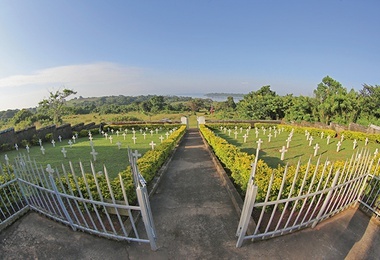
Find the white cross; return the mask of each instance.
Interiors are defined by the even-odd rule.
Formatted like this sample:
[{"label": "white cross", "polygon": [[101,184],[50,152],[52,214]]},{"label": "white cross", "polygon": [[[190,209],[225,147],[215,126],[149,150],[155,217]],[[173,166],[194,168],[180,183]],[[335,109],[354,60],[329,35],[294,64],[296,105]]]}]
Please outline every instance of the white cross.
[{"label": "white cross", "polygon": [[122,134],[125,141],[126,138],[126,133],[125,132]]},{"label": "white cross", "polygon": [[151,137],[153,135],[154,131],[152,130],[150,130]]},{"label": "white cross", "polygon": [[135,136],[132,137],[134,144],[136,144],[136,141],[137,137]]},{"label": "white cross", "polygon": [[71,149],[72,147],[73,142],[70,140],[69,139],[68,143],[70,147]]},{"label": "white cross", "polygon": [[42,145],[40,149],[42,153],[44,156],[45,154],[45,149]]},{"label": "white cross", "polygon": [[170,135],[167,131],[166,133],[165,136],[166,134],[166,138],[167,140],[169,135]]},{"label": "white cross", "polygon": [[237,128],[239,127],[235,126],[235,130],[237,130]]},{"label": "white cross", "polygon": [[53,139],[51,142],[53,146],[54,148],[55,146],[55,141]]},{"label": "white cross", "polygon": [[92,149],[92,152],[89,153],[93,156],[93,160],[96,161],[96,157],[98,154],[99,153],[94,150],[96,149]]},{"label": "white cross", "polygon": [[132,156],[137,160],[140,156],[141,158],[141,154],[137,152],[139,151],[135,150],[136,151],[132,152]]},{"label": "white cross", "polygon": [[136,132],[136,131],[133,129],[132,132],[134,136]]},{"label": "white cross", "polygon": [[228,135],[230,136],[232,130],[230,129],[228,129]]},{"label": "white cross", "polygon": [[9,159],[6,153],[5,156],[6,165],[9,165]]},{"label": "white cross", "polygon": [[221,125],[220,127],[220,131],[222,131],[223,127]]},{"label": "white cross", "polygon": [[256,137],[257,139],[258,137],[259,131],[256,129],[255,133]]},{"label": "white cross", "polygon": [[249,127],[247,130],[246,128],[246,134],[248,135],[250,131]]},{"label": "white cross", "polygon": [[111,129],[112,135],[114,133],[114,129]]},{"label": "white cross", "polygon": [[266,132],[266,128],[263,128],[264,129],[262,129],[264,136]]},{"label": "white cross", "polygon": [[40,145],[41,147],[42,145],[42,140],[40,138],[38,141]]},{"label": "white cross", "polygon": [[116,133],[117,136],[119,136],[119,130],[117,130]]},{"label": "white cross", "polygon": [[164,138],[161,134],[161,136],[159,138],[162,144]]},{"label": "white cross", "polygon": [[236,130],[234,133],[235,139],[237,139],[238,132]]},{"label": "white cross", "polygon": [[368,140],[369,142],[368,136],[365,140],[365,146],[369,145],[368,144]]},{"label": "white cross", "polygon": [[281,160],[284,160],[285,152],[286,154],[287,150],[284,145],[281,150],[278,151],[281,152]]},{"label": "white cross", "polygon": [[268,138],[268,142],[271,142],[271,139],[272,135],[273,134],[269,133]]},{"label": "white cross", "polygon": [[341,141],[338,141],[337,146],[337,150],[335,151],[339,152],[341,144]]},{"label": "white cross", "polygon": [[277,136],[277,132],[278,134],[277,130],[274,130],[274,136],[276,139]]},{"label": "white cross", "polygon": [[353,145],[353,149],[355,149],[357,144],[357,140],[355,139],[354,138]]},{"label": "white cross", "polygon": [[65,159],[66,157],[67,152],[65,148],[63,147],[61,150],[62,153],[63,155]]},{"label": "white cross", "polygon": [[327,146],[329,144],[331,136],[329,134],[327,137]]},{"label": "white cross", "polygon": [[144,132],[143,134],[144,138],[144,141],[146,139],[146,135],[148,135]]},{"label": "white cross", "polygon": [[151,145],[152,149],[153,150],[154,150],[154,146],[157,145],[152,141],[148,144]]},{"label": "white cross", "polygon": [[25,146],[27,147],[25,147],[28,153],[29,153],[29,151],[30,149],[28,145]]},{"label": "white cross", "polygon": [[242,133],[243,128],[241,126],[240,129],[240,133]]},{"label": "white cross", "polygon": [[121,147],[122,143],[119,141],[115,144],[117,145],[119,150],[121,149]]},{"label": "white cross", "polygon": [[90,135],[89,140],[92,141],[93,139],[92,135],[91,137]]},{"label": "white cross", "polygon": [[92,137],[92,134],[90,130],[88,133],[89,137]]},{"label": "white cross", "polygon": [[309,146],[313,145],[312,144],[312,142],[314,139],[311,135],[309,138]]},{"label": "white cross", "polygon": [[324,136],[324,132],[321,132],[321,138],[322,140]]},{"label": "white cross", "polygon": [[18,151],[18,145],[17,142],[14,146],[17,151]]},{"label": "white cross", "polygon": [[306,132],[305,137],[306,135],[306,140],[309,140],[310,134],[309,132]]},{"label": "white cross", "polygon": [[126,134],[128,133],[128,129],[127,128],[124,130]]},{"label": "white cross", "polygon": [[60,135],[58,136],[59,142],[62,142],[62,136]]},{"label": "white cross", "polygon": [[246,133],[244,136],[243,134],[244,142],[245,144],[248,136]]},{"label": "white cross", "polygon": [[341,140],[339,141],[343,142],[344,138],[344,134],[341,135]]},{"label": "white cross", "polygon": [[269,127],[269,132],[273,131],[272,130],[272,127]]},{"label": "white cross", "polygon": [[316,156],[318,151],[320,147],[319,146],[317,142],[316,145],[314,147],[314,156]]},{"label": "white cross", "polygon": [[74,142],[75,144],[76,142],[76,137],[74,136],[72,136],[72,138]]},{"label": "white cross", "polygon": [[374,153],[374,157],[375,155],[376,157],[379,152],[377,147]]},{"label": "white cross", "polygon": [[257,150],[260,150],[261,146],[261,144],[264,142],[260,139],[259,139],[256,141],[257,145]]},{"label": "white cross", "polygon": [[104,135],[107,140],[108,138],[108,134],[106,132]]},{"label": "white cross", "polygon": [[224,134],[225,132],[226,134],[227,129],[225,126],[223,129]]},{"label": "white cross", "polygon": [[141,134],[143,131],[144,130],[140,128],[139,130]]},{"label": "white cross", "polygon": [[155,130],[156,134],[158,134],[159,129],[157,127]]},{"label": "white cross", "polygon": [[111,134],[109,137],[110,138],[108,138],[111,144],[113,143],[113,138]]},{"label": "white cross", "polygon": [[286,145],[287,150],[288,149],[290,145],[291,139],[289,136],[286,140],[287,144]]},{"label": "white cross", "polygon": [[46,172],[50,173],[48,174],[53,174],[54,172],[54,168],[53,170],[50,164],[47,164]]}]

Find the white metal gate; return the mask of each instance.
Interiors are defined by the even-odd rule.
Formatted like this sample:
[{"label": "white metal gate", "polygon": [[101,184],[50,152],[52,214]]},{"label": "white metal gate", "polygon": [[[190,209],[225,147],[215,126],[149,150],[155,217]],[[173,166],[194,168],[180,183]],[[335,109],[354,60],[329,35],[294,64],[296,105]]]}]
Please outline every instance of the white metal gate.
[{"label": "white metal gate", "polygon": [[[0,222],[3,226],[13,218],[17,217],[20,211],[29,208],[70,226],[74,230],[80,230],[113,239],[150,243],[152,250],[156,250],[156,235],[146,184],[137,167],[137,153],[128,152],[131,165],[136,199],[137,205],[130,205],[131,199],[127,196],[125,176],[119,175],[116,181],[110,179],[105,165],[102,173],[97,173],[92,162],[90,172],[86,173],[82,163],[79,163],[80,173],[76,173],[73,165],[70,161],[68,169],[63,165],[61,171],[48,165],[45,169],[27,156],[19,156],[16,160],[14,166],[14,174],[7,174],[14,177],[0,186],[0,203],[10,206],[0,208],[2,218]],[[137,223],[140,216],[145,226],[145,231],[140,232]],[[115,194],[117,189],[119,197]]]},{"label": "white metal gate", "polygon": [[[255,183],[255,177],[258,154],[256,154],[256,160],[253,166],[249,181],[239,225],[236,234],[238,238],[236,246],[241,247],[244,240],[249,239],[254,240],[261,239],[265,239],[285,234],[307,227],[314,227],[321,221],[334,215],[359,201],[369,209],[379,216],[379,203],[380,181],[379,177],[373,174],[378,171],[380,159],[374,167],[374,157],[367,151],[363,151],[352,156],[350,160],[346,161],[343,168],[335,169],[331,163],[327,161],[322,165],[318,161],[314,172],[309,172],[310,160],[304,172],[300,171],[300,163],[298,163],[292,183],[285,185],[288,169],[287,165],[282,175],[281,183],[277,194],[271,194],[271,189],[274,184],[274,175],[272,171],[271,176],[264,201],[256,201],[256,196],[258,191],[258,187]],[[247,234],[248,226],[250,223],[254,222],[252,234]],[[295,183],[301,180],[301,187],[298,192],[295,192]],[[322,175],[317,177],[317,169],[322,166]],[[312,175],[310,183],[306,184],[306,178]],[[284,198],[283,194],[285,190],[289,191],[288,195]],[[255,220],[252,221],[252,215],[255,215]]]}]

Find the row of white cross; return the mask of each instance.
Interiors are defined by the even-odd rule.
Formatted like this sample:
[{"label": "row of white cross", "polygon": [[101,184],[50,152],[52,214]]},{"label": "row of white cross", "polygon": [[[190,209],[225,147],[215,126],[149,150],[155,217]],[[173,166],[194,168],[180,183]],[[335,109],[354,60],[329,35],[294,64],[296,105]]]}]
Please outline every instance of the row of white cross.
[{"label": "row of white cross", "polygon": [[[290,142],[294,132],[294,127],[286,140],[286,146],[283,146],[279,151],[281,154],[281,160],[284,160],[285,153],[289,150]],[[269,127],[268,142],[271,142],[271,138],[274,136],[276,138],[278,134],[284,131],[284,128],[275,129],[277,127]],[[309,146],[311,146],[314,139],[312,135],[305,129],[305,134],[306,138],[309,142]],[[342,134],[340,140],[337,144],[337,152],[339,152],[341,146],[344,139],[344,134]],[[246,128],[246,134],[243,135],[244,143],[246,143],[251,127]],[[314,156],[317,156],[320,147],[317,142],[313,148],[314,150]],[[227,131],[230,137],[232,130],[221,126],[220,130],[226,133]],[[260,138],[256,142],[258,145],[257,149],[260,150],[262,141]],[[358,143],[356,139],[354,139],[353,144],[353,149],[357,148],[357,143]],[[237,130],[237,126],[235,126],[235,132],[234,130],[235,139],[237,139],[238,134]],[[259,135],[259,131],[257,127],[255,129],[256,139]],[[327,141],[327,146],[330,142],[331,136],[329,135],[326,137]],[[325,134],[324,131],[320,133],[321,139],[323,139]],[[368,138],[365,138],[365,146],[369,145],[368,144]],[[262,127],[263,134],[267,133],[266,132],[266,128]],[[240,133],[244,132],[242,126],[240,129]],[[376,149],[374,154],[377,155],[378,153],[378,149]],[[273,128],[274,132],[274,135],[271,134]]]},{"label": "row of white cross", "polygon": [[[96,161],[96,157],[98,154],[95,149],[94,146],[93,139],[91,131],[89,131],[89,137],[91,150],[90,154],[93,156],[93,160]],[[68,142],[69,145],[72,149],[72,145],[76,143],[76,139],[78,139],[78,134],[75,134]],[[107,133],[102,131],[103,136],[111,142],[109,143],[113,143],[113,139],[112,135],[108,135]],[[42,144],[42,140],[40,138],[38,141],[40,145],[40,149],[42,154],[45,155],[45,149]],[[137,139],[136,134],[135,136],[136,132],[133,127],[132,130],[132,135],[133,133],[132,139],[135,145]],[[67,151],[65,147],[64,146],[61,150],[62,155],[63,154],[64,158],[67,158]],[[174,129],[167,132],[166,133],[166,140],[176,129],[177,128],[172,128]],[[155,145],[157,144],[152,141],[148,144],[150,145],[152,150],[154,150]],[[119,140],[116,144],[117,145],[119,150],[121,149],[122,144]],[[146,138],[146,134],[141,128],[140,131],[144,137],[144,141]],[[27,150],[27,153],[30,153],[30,149],[29,145],[26,145],[25,149]],[[161,135],[159,138],[160,142],[162,143],[165,138]],[[123,131],[124,141],[125,139],[126,133],[129,131],[126,128],[124,133]],[[9,163],[9,159],[6,153],[5,158],[7,164]],[[56,143],[54,139],[51,142],[54,148]],[[62,138],[59,134],[58,138],[59,142],[62,142]],[[17,143],[16,143],[14,147],[18,151],[19,147]],[[155,133],[158,134],[159,129],[157,127]],[[154,132],[152,129],[150,132],[152,136]],[[116,131],[117,136],[119,136],[119,131]],[[112,134],[114,131],[112,128],[111,130]],[[148,130],[148,128],[145,129]]]}]

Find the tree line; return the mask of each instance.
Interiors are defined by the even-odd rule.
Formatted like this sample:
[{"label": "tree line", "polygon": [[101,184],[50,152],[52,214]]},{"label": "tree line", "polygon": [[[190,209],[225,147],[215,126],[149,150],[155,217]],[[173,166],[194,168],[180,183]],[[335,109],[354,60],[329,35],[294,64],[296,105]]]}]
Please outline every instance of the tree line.
[{"label": "tree line", "polygon": [[380,126],[380,86],[375,86],[364,84],[359,92],[353,89],[349,90],[333,78],[326,76],[317,86],[312,97],[308,96],[295,96],[291,94],[280,96],[267,85],[245,95],[236,103],[233,95],[228,96],[226,101],[214,101],[209,98],[199,98],[172,96],[151,95],[131,96],[114,96],[90,98],[76,97],[70,100],[65,100],[70,96],[77,93],[73,90],[66,89],[62,91],[50,92],[48,98],[42,100],[36,108],[28,109],[0,111],[0,125],[13,125],[20,129],[30,126],[37,122],[41,125],[62,124],[62,116],[69,115],[97,113],[98,114],[125,114],[129,112],[137,112],[148,115],[163,113],[194,113],[202,111],[217,119],[272,120],[300,121],[329,123],[333,122],[341,124],[357,123],[363,125],[375,124]]}]

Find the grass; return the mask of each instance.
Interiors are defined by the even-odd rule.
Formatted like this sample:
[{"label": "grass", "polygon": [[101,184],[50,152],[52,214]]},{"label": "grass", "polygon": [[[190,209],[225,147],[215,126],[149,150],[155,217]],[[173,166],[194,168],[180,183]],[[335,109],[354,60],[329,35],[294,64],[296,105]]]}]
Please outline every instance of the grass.
[{"label": "grass", "polygon": [[[112,142],[101,135],[94,135],[93,140],[94,148],[98,154],[94,163],[96,173],[103,170],[103,165],[105,165],[111,178],[115,177],[129,165],[127,148],[129,147],[133,150],[137,150],[142,155],[146,152],[151,149],[150,142],[153,141],[157,146],[161,142],[159,138],[161,135],[165,138],[166,131],[163,130],[151,135],[148,131],[145,140],[143,134],[136,130],[136,142],[134,145],[132,138],[133,134],[129,130],[125,137],[121,135],[111,134],[113,138]],[[61,164],[65,165],[66,170],[68,170],[68,162],[71,161],[74,166],[75,173],[80,175],[79,161],[81,161],[84,167],[86,173],[91,173],[90,162],[93,161],[93,157],[90,153],[92,150],[88,136],[77,139],[75,143],[70,147],[68,140],[56,141],[55,147],[50,143],[44,143],[42,144],[45,149],[45,154],[43,155],[39,146],[31,146],[29,153],[30,157],[36,160],[37,164],[45,168],[49,164],[60,171],[62,171]],[[27,154],[26,148],[19,148],[19,151],[14,150],[0,153],[1,158],[1,162],[5,162],[4,158],[6,153],[11,163],[20,153]],[[68,153],[66,159],[61,151],[64,147]],[[121,142],[121,149],[118,148],[116,142]]]},{"label": "grass", "polygon": [[[286,143],[289,133],[283,132],[275,138],[272,130],[272,137],[270,143],[268,137],[269,131],[267,130],[265,135],[260,128],[258,138],[256,138],[255,130],[251,128],[245,143],[243,136],[246,132],[244,128],[241,134],[239,128],[236,140],[235,138],[234,131],[232,131],[229,137],[227,130],[225,134],[224,131],[216,130],[214,133],[225,139],[230,143],[240,148],[242,152],[246,152],[249,154],[256,154],[257,143],[255,142],[259,139],[262,139],[261,150],[260,148],[259,158],[265,161],[270,167],[274,168],[280,165],[284,165],[287,163],[294,166],[300,159],[302,164],[306,163],[311,156],[313,161],[316,161],[320,155],[322,162],[326,160],[335,161],[343,160],[344,161],[349,158],[354,154],[361,152],[362,148],[366,148],[373,153],[380,145],[372,142],[365,146],[364,141],[359,141],[355,149],[353,149],[353,140],[343,140],[339,153],[337,150],[337,144],[340,139],[336,138],[331,138],[328,145],[326,137],[322,138],[319,136],[313,136],[314,139],[310,147],[305,134],[300,134],[294,133],[288,150],[285,154],[284,160],[280,160],[281,154],[279,151]],[[315,157],[314,156],[314,149],[316,142],[320,147]]]}]

